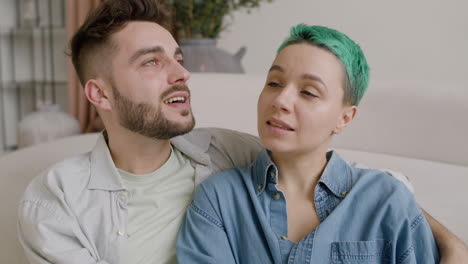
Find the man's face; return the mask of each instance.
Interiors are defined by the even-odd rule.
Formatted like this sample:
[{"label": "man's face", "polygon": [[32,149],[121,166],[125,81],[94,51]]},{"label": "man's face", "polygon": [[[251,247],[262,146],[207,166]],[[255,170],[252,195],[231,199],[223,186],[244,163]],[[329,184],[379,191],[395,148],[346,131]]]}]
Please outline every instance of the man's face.
[{"label": "man's face", "polygon": [[112,36],[112,40],[118,47],[112,63],[112,74],[110,81],[112,88],[113,98],[112,102],[113,116],[124,127],[136,133],[155,139],[168,139],[191,131],[195,125],[190,103],[190,92],[186,84],[191,74],[181,65],[183,59],[182,54],[172,35],[162,27],[155,23],[149,22],[130,22],[123,29]]},{"label": "man's face", "polygon": [[309,44],[293,44],[283,49],[275,59],[267,77],[266,83],[258,102],[258,131],[262,142],[266,148],[274,152],[296,154],[312,153],[317,150],[322,151],[327,148],[332,135],[340,122],[347,106],[343,104],[344,88],[343,90],[344,71],[340,61],[330,52]]}]

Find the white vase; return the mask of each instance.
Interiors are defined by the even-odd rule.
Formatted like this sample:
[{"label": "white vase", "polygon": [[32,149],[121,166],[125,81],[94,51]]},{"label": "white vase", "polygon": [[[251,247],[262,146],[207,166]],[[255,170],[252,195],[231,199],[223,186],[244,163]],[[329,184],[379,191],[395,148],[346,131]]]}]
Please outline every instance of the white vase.
[{"label": "white vase", "polygon": [[38,110],[40,111],[33,112],[27,115],[20,121],[18,129],[18,148],[20,148],[39,143],[45,142],[64,137],[79,134],[80,132],[80,125],[77,120],[67,113],[61,111],[59,105],[44,105]]}]

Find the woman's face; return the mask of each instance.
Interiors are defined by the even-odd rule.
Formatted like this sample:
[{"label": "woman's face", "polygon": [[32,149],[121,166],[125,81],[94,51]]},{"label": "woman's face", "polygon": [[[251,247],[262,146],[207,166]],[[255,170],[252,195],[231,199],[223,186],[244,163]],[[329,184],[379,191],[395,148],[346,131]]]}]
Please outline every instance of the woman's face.
[{"label": "woman's face", "polygon": [[330,51],[305,43],[289,45],[282,50],[275,59],[269,71],[266,82],[258,101],[258,131],[262,142],[266,148],[273,152],[295,154],[305,154],[317,151],[327,151],[332,134],[340,132],[352,119],[357,108],[343,103],[345,74],[341,62]]}]

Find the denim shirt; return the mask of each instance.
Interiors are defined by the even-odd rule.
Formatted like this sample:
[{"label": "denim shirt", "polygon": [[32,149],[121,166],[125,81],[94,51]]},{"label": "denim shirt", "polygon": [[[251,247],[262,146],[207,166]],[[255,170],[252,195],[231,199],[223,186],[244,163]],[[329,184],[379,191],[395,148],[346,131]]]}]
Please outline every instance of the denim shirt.
[{"label": "denim shirt", "polygon": [[198,188],[187,212],[186,219],[181,228],[177,244],[177,256],[180,263],[353,263],[437,263],[439,259],[438,251],[430,228],[412,195],[403,184],[383,171],[351,167],[333,151],[327,153],[328,163],[315,189],[314,199],[320,225],[297,244],[288,240],[288,226],[286,200],[282,192],[275,187],[278,182],[278,171],[267,151],[263,150],[255,162],[248,168],[236,168],[217,174],[203,182]]}]

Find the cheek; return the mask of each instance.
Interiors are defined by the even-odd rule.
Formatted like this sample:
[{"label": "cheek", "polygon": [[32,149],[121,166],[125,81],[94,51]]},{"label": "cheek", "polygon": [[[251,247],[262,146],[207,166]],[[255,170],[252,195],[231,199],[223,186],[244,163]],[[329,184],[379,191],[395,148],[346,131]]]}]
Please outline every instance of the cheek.
[{"label": "cheek", "polygon": [[315,133],[324,134],[328,134],[335,128],[337,121],[338,116],[336,110],[329,105],[319,105],[309,111],[302,113],[301,118],[301,122],[306,130]]},{"label": "cheek", "polygon": [[268,103],[266,102],[268,101],[267,98],[266,94],[262,91],[260,95],[259,96],[257,104],[257,114],[259,119],[264,113],[267,108]]}]

